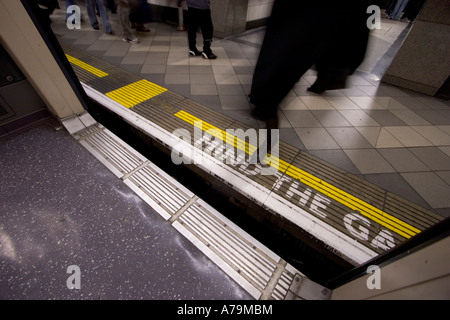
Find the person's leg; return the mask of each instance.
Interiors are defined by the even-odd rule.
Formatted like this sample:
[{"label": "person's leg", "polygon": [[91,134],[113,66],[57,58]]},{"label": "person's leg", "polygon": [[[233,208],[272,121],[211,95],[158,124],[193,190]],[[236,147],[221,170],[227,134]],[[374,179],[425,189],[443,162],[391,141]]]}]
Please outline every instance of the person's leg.
[{"label": "person's leg", "polygon": [[391,17],[394,20],[399,20],[402,13],[404,9],[408,2],[408,0],[398,0],[394,10],[393,11]]},{"label": "person's leg", "polygon": [[203,57],[209,59],[214,59],[218,57],[212,53],[211,47],[213,40],[213,25],[211,16],[211,12],[208,8],[207,10],[201,10],[200,15],[200,26],[203,38]]},{"label": "person's leg", "polygon": [[67,13],[67,10],[69,6],[74,5],[74,0],[66,0],[66,21],[71,15],[71,13]]},{"label": "person's leg", "polygon": [[189,50],[189,54],[195,56],[201,55],[201,52],[197,49],[196,44],[197,30],[199,26],[199,10],[191,7],[188,7],[187,24],[188,42]]},{"label": "person's leg", "polygon": [[121,24],[123,36],[124,41],[135,43],[139,42],[138,41],[133,32],[130,25],[130,21],[129,17],[130,13],[130,8],[127,0],[119,0],[118,2],[119,20]]},{"label": "person's leg", "polygon": [[103,26],[105,33],[107,33],[111,34],[113,31],[112,32],[112,27],[109,21],[109,18],[106,5],[106,0],[96,0],[96,2],[98,6],[99,11]]},{"label": "person's leg", "polygon": [[95,9],[95,0],[86,0],[86,7],[90,22],[92,27],[97,30],[99,29],[99,24],[96,16]]}]

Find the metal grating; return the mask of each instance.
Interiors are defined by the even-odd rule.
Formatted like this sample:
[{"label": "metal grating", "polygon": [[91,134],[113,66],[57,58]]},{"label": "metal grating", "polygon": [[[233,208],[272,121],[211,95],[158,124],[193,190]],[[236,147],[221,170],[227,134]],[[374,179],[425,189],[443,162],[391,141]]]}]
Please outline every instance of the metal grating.
[{"label": "metal grating", "polygon": [[[107,129],[97,123],[72,134],[89,151],[120,178],[145,201],[204,253],[241,286],[257,299],[289,299],[288,292],[295,276],[299,272],[287,264],[282,259],[206,203],[133,149]],[[121,175],[117,175],[117,171],[121,171]]]},{"label": "metal grating", "polygon": [[149,165],[147,165],[133,174],[127,179],[136,186],[155,203],[172,216],[178,212],[189,200],[192,196],[178,187],[164,176]]},{"label": "metal grating", "polygon": [[112,133],[105,129],[101,130],[94,130],[96,129],[91,127],[84,130],[80,133],[78,135],[82,141],[95,151],[124,176],[143,164],[147,160],[137,153],[132,151],[128,148],[125,148],[124,143],[115,137]]},{"label": "metal grating", "polygon": [[0,122],[15,115],[15,114],[12,110],[0,96]]},{"label": "metal grating", "polygon": [[285,269],[275,287],[272,293],[271,297],[276,300],[284,300],[286,297],[290,287],[294,279],[294,274],[289,271]]},{"label": "metal grating", "polygon": [[234,270],[261,292],[265,289],[276,268],[277,261],[270,257],[253,243],[244,237],[238,232],[205,207],[197,203],[193,203],[178,220],[184,227],[225,262]]}]

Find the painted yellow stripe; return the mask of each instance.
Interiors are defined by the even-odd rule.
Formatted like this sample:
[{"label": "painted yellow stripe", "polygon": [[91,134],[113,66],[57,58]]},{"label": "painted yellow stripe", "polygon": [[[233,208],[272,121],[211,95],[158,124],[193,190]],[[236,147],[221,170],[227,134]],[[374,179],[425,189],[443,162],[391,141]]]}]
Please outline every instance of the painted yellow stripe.
[{"label": "painted yellow stripe", "polygon": [[110,92],[105,95],[117,102],[128,108],[131,108],[140,103],[156,96],[166,91],[166,89],[144,79],[139,81],[138,81]]},{"label": "painted yellow stripe", "polygon": [[67,54],[66,55],[66,56],[69,62],[101,78],[102,77],[108,76],[108,74],[84,62],[78,59]]},{"label": "painted yellow stripe", "polygon": [[[282,159],[277,160],[273,161],[269,165],[277,165],[278,170],[285,173],[295,179],[299,180],[306,185],[320,192],[353,210],[357,211],[361,214],[370,219],[406,238],[409,238],[422,231],[399,219],[340,189],[295,166],[291,165]],[[199,124],[201,123],[201,129],[204,131],[210,130],[211,134],[229,144],[233,140],[233,145],[251,155],[257,148],[238,138],[182,110],[176,113],[175,116],[187,122],[200,128]]]}]

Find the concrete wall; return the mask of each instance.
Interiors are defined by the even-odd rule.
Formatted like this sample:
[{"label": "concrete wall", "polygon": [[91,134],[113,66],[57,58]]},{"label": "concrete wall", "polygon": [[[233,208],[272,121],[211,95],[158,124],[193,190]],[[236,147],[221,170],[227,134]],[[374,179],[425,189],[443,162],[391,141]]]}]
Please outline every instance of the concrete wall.
[{"label": "concrete wall", "polygon": [[450,238],[448,237],[435,243],[387,265],[379,269],[379,288],[368,289],[367,282],[374,283],[373,274],[369,274],[333,290],[331,300],[394,300],[398,299],[415,300],[446,300],[450,299],[450,253]]},{"label": "concrete wall", "polygon": [[436,93],[449,77],[450,73],[450,0],[428,0],[420,13],[396,56],[383,77],[382,82],[388,83],[430,95],[435,95]]},{"label": "concrete wall", "polygon": [[61,119],[84,111],[84,109],[75,93],[49,49],[20,1],[10,0],[0,0],[0,40],[3,46],[44,102],[50,112],[57,117]]},{"label": "concrete wall", "polygon": [[[211,8],[214,27],[214,36],[221,38],[238,34],[250,28],[264,25],[264,21],[270,16],[274,0],[211,0]],[[167,15],[167,10],[175,10],[177,7],[177,0],[146,0],[157,8],[154,13],[155,13],[157,20],[165,17],[163,16],[177,17],[174,13]],[[185,0],[183,3],[183,10],[187,9]]]}]

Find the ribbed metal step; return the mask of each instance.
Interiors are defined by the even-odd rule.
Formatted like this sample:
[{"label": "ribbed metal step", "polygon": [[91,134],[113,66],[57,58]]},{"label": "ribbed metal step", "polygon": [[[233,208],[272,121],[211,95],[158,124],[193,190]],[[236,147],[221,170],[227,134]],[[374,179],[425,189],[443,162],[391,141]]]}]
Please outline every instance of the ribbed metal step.
[{"label": "ribbed metal step", "polygon": [[300,299],[296,284],[306,278],[303,274],[288,264],[277,255],[232,222],[151,162],[103,126],[97,123],[84,127],[80,120],[77,132],[73,125],[76,119],[70,119],[64,124],[72,131],[72,135],[90,152],[138,195],[153,208],[176,229],[189,240],[234,280],[256,299]]},{"label": "ribbed metal step", "polygon": [[[327,250],[354,265],[359,265],[395,247],[440,221],[442,217],[401,198],[285,143],[280,141],[276,172],[271,175],[254,174],[262,167],[229,163],[211,153],[212,147],[205,133],[208,129],[215,129],[222,137],[222,151],[226,143],[226,131],[237,129],[248,130],[247,126],[184,97],[176,94],[102,61],[72,48],[64,48],[69,55],[109,75],[105,76],[87,68],[81,71],[83,63],[73,63],[75,70],[84,79],[82,83],[89,96],[126,121],[163,145],[170,151],[182,144],[187,152],[186,159],[215,179],[222,182],[258,206],[272,213],[277,217],[292,224],[321,243]],[[180,141],[175,132],[183,132],[189,136],[189,141]],[[128,172],[131,168],[114,163],[114,167],[120,172]],[[199,152],[203,162],[194,163]],[[201,138],[197,139],[199,120]]]}]

